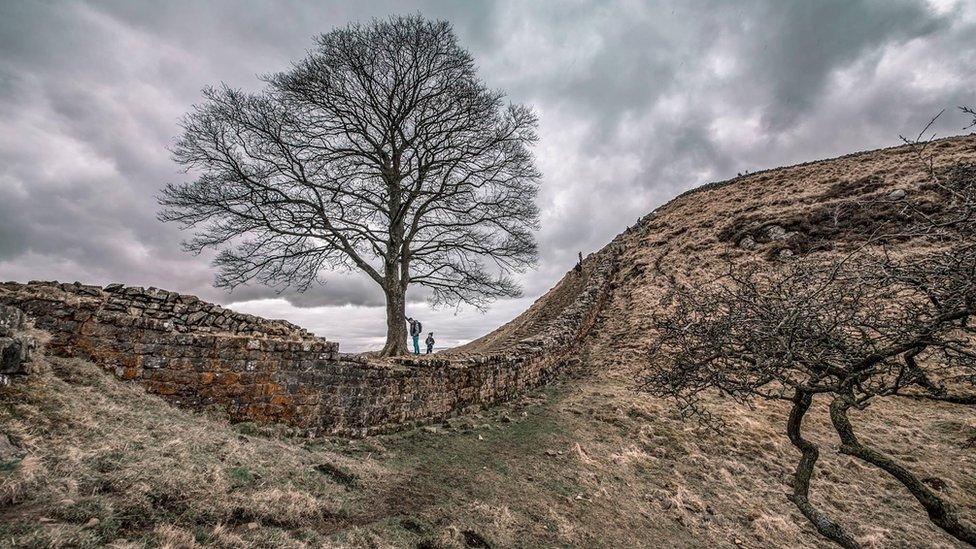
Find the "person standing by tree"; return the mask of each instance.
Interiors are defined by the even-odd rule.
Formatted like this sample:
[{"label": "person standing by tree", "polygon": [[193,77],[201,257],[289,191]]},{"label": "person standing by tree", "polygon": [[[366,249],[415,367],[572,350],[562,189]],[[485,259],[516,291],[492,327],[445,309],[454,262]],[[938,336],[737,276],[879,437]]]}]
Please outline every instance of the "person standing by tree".
[{"label": "person standing by tree", "polygon": [[422,323],[410,317],[406,317],[409,324],[409,333],[412,339],[414,354],[420,355],[419,338],[422,332]]},{"label": "person standing by tree", "polygon": [[167,185],[161,193],[159,218],[196,231],[184,245],[189,252],[218,249],[216,286],[232,288],[251,282],[306,291],[327,270],[357,270],[381,287],[386,300],[387,336],[381,356],[406,354],[405,306],[407,289],[413,284],[425,287],[432,305],[466,303],[482,308],[496,298],[518,296],[522,292],[511,274],[532,267],[538,259],[534,232],[539,226],[537,171],[529,147],[537,141],[537,118],[528,107],[504,102],[505,94],[489,88],[476,74],[473,57],[459,45],[450,24],[413,15],[347,25],[317,37],[317,47],[288,70],[264,77],[265,91],[251,94],[224,86],[204,90],[205,100],[182,120],[182,134],[173,148],[174,159],[197,177],[193,182]]}]

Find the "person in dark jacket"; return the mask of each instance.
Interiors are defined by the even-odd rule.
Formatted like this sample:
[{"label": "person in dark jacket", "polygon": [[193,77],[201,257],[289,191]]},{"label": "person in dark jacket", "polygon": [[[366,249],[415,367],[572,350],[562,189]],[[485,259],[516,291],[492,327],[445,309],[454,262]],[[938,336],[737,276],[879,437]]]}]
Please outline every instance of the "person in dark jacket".
[{"label": "person in dark jacket", "polygon": [[426,354],[431,354],[433,350],[435,342],[433,335],[433,332],[430,332],[427,337],[425,341],[427,348]]},{"label": "person in dark jacket", "polygon": [[409,333],[412,339],[414,350],[414,354],[420,355],[419,338],[422,332],[422,324],[418,321],[410,317],[407,317],[407,321],[409,322]]}]

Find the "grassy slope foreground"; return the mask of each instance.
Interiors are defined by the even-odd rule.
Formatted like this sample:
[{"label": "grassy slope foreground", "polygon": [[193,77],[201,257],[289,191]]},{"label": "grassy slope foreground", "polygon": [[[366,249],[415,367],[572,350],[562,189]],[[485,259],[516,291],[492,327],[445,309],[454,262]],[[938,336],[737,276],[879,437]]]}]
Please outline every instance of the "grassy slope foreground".
[{"label": "grassy slope foreground", "polygon": [[[704,433],[669,414],[667,404],[636,397],[622,384],[596,377],[566,381],[490,412],[399,435],[356,441],[306,439],[282,429],[264,429],[180,410],[81,361],[51,359],[48,371],[17,387],[3,389],[0,425],[29,452],[20,462],[3,464],[0,488],[0,545],[21,547],[258,546],[365,547],[568,546],[606,547],[783,546],[817,547],[822,544],[784,497],[795,457],[780,435],[781,410],[738,410],[726,436]],[[862,540],[878,546],[953,546],[949,539],[931,527],[898,485],[846,458],[826,454],[817,492],[848,520]],[[892,450],[903,459],[927,463],[955,494],[976,494],[973,451],[965,442],[976,434],[976,420],[951,408],[929,404],[897,409],[871,408],[866,426],[899,444]],[[818,416],[818,436],[828,433],[824,415]]]},{"label": "grassy slope foreground", "polygon": [[[714,406],[730,419],[724,435],[702,431],[673,415],[670,403],[635,394],[631,389],[647,345],[647,327],[657,299],[673,278],[710,276],[730,248],[738,260],[766,260],[785,246],[799,253],[842,247],[865,219],[824,224],[854,193],[883,195],[898,187],[914,194],[922,178],[904,147],[751,175],[674,201],[624,237],[618,249],[620,266],[612,295],[591,335],[581,343],[582,366],[555,385],[484,413],[409,432],[354,441],[305,438],[286,429],[229,423],[218,414],[193,414],[175,408],[80,361],[45,358],[44,372],[0,391],[0,427],[27,455],[0,463],[0,546],[113,546],[505,547],[572,546],[595,547],[819,547],[825,544],[785,497],[797,454],[784,436],[785,412],[777,403],[745,407],[715,399]],[[825,449],[813,485],[814,501],[842,521],[864,545],[878,547],[956,547],[955,542],[933,526],[899,484],[833,450],[837,445],[822,408],[812,414],[810,436]],[[943,492],[976,517],[976,412],[963,407],[906,400],[876,405],[856,415],[863,437],[942,481]],[[572,274],[522,316],[465,349],[473,351],[504,347],[539,330],[573,294]],[[940,163],[976,162],[976,137],[941,140],[935,149]],[[795,234],[786,239],[765,241],[761,232],[772,222]],[[734,247],[751,230],[758,242],[756,251]]]}]

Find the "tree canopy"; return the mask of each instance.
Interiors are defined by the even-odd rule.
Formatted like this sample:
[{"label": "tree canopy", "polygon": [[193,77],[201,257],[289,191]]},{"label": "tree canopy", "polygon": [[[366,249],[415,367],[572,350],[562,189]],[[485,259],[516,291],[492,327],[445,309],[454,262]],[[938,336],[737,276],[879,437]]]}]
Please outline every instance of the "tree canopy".
[{"label": "tree canopy", "polygon": [[537,182],[540,177],[529,148],[537,140],[535,115],[527,106],[505,103],[505,93],[491,89],[477,76],[474,60],[459,44],[449,23],[408,16],[348,25],[317,37],[314,50],[287,70],[261,78],[267,86],[259,93],[249,93],[223,85],[204,90],[205,100],[182,120],[182,135],[173,149],[174,158],[197,178],[191,182],[168,185],[162,192],[160,218],[196,230],[184,246],[193,253],[216,248],[217,286],[232,288],[249,282],[306,290],[329,270],[359,270],[382,287],[387,299],[388,336],[385,355],[405,352],[404,303],[409,284],[424,286],[433,304],[470,304],[481,308],[496,298],[518,296],[521,290],[511,275],[533,265],[538,257],[533,233],[538,227]]}]

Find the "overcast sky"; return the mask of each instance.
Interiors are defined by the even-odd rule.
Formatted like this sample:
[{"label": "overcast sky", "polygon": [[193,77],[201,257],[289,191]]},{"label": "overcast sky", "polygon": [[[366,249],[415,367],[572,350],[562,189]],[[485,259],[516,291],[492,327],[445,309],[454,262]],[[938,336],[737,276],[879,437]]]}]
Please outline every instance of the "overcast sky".
[{"label": "overcast sky", "polygon": [[938,110],[949,108],[935,129],[941,135],[962,134],[966,119],[954,110],[957,105],[976,105],[976,1],[819,1],[655,2],[332,2],[36,2],[0,0],[0,280],[53,279],[101,284],[117,281],[193,293],[242,311],[291,320],[340,343],[344,352],[382,346],[385,324],[381,292],[356,275],[325,275],[329,282],[302,295],[278,295],[266,288],[244,288],[230,294],[214,288],[210,257],[182,253],[179,228],[157,222],[155,195],[164,184],[185,179],[167,151],[178,132],[177,124],[205,86],[225,82],[234,87],[258,90],[257,75],[284,69],[312,46],[312,37],[349,22],[413,11],[450,21],[490,86],[506,90],[511,100],[533,106],[541,120],[541,140],[535,151],[544,176],[539,201],[542,213],[540,268],[523,276],[525,298],[497,302],[485,315],[471,309],[431,311],[423,302],[407,305],[444,346],[474,338],[515,316],[572,267],[577,251],[594,252],[641,216],[688,188],[750,171],[896,144],[899,134],[916,133]]}]

